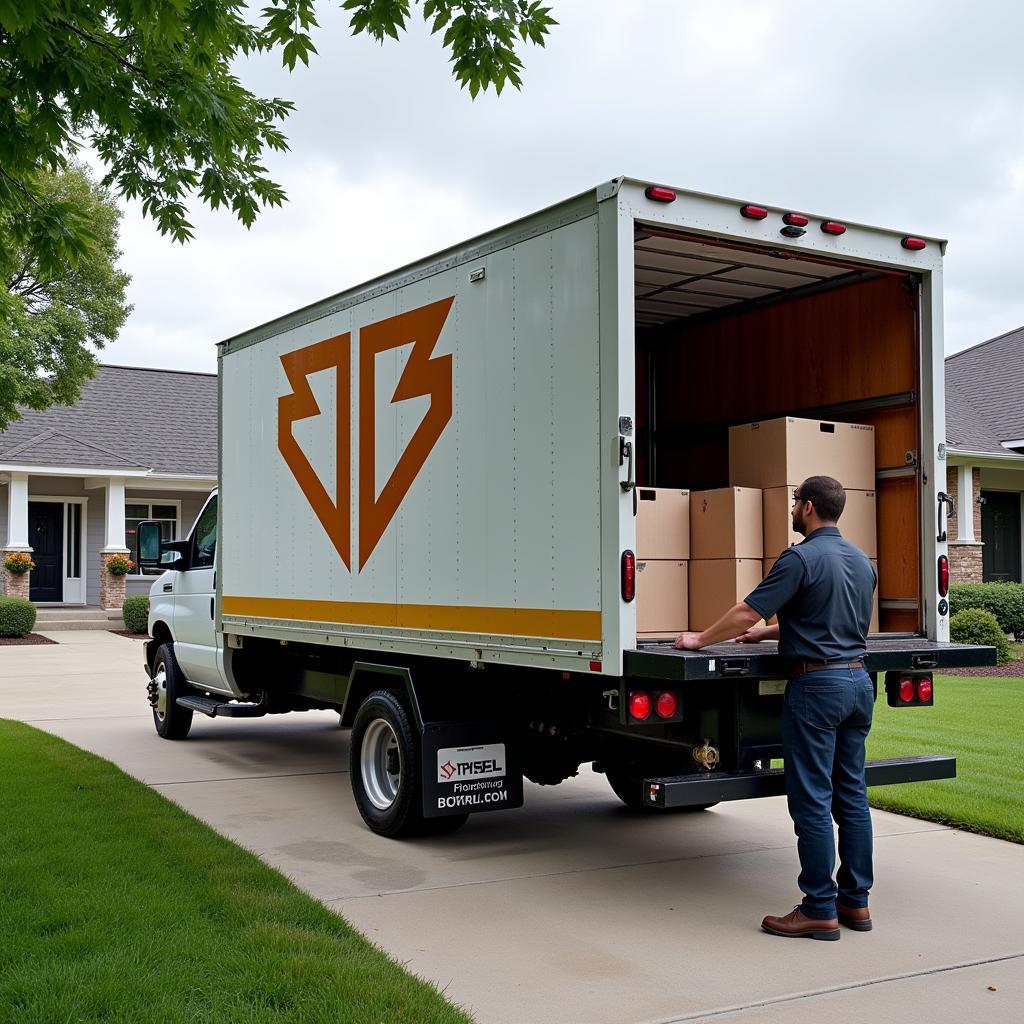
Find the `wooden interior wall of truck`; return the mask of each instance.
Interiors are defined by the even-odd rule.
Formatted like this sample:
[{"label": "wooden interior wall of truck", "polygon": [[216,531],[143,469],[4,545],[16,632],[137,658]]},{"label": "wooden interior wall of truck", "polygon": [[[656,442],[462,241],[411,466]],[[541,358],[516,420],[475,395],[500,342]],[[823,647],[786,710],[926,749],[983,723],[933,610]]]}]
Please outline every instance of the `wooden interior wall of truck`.
[{"label": "wooden interior wall of truck", "polygon": [[882,632],[919,632],[923,627],[920,576],[921,549],[917,455],[920,451],[918,283],[903,274],[865,277],[811,294],[728,315],[697,318],[637,331],[637,414],[638,482],[651,486],[712,487],[728,485],[728,425],[788,415],[873,424],[876,440],[880,628]]}]

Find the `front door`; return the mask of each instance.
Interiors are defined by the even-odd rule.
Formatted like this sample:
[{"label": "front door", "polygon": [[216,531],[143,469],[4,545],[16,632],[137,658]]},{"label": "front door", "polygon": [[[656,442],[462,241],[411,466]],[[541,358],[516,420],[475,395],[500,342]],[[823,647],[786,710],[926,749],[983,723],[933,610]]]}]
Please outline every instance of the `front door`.
[{"label": "front door", "polygon": [[983,491],[982,518],[983,560],[983,580],[987,582],[1004,581],[1021,582],[1021,498],[1019,493],[991,491]]},{"label": "front door", "polygon": [[63,504],[59,502],[29,502],[28,509],[29,542],[32,548],[32,557],[35,567],[30,576],[29,599],[34,602],[61,602],[63,598]]}]

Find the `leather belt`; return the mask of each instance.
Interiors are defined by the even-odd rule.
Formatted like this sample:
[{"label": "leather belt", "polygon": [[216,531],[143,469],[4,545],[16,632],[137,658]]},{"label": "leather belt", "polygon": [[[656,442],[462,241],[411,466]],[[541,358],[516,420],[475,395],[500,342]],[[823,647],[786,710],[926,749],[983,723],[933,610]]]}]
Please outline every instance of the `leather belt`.
[{"label": "leather belt", "polygon": [[827,663],[801,662],[796,663],[790,671],[790,677],[797,677],[811,673],[833,669],[860,669],[864,668],[864,663],[862,659],[841,663],[837,662]]}]

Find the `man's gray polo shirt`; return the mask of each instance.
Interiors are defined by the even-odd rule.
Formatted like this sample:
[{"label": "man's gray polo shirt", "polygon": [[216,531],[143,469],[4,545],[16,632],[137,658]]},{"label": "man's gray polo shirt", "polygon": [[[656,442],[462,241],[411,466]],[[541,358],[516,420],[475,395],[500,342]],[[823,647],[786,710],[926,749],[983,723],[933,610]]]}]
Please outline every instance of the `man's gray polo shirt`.
[{"label": "man's gray polo shirt", "polygon": [[782,552],[769,574],[744,601],[766,620],[778,613],[780,654],[795,660],[818,662],[845,662],[862,658],[866,652],[866,639],[871,618],[873,594],[878,579],[874,567],[863,551],[844,539],[837,527],[822,527],[807,536],[803,542]]}]

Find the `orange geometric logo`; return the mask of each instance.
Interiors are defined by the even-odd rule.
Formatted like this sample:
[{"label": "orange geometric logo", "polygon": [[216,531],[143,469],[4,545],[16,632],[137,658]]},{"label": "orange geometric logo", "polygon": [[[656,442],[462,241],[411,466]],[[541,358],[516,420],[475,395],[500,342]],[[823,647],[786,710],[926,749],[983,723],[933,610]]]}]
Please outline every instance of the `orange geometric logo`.
[{"label": "orange geometric logo", "polygon": [[[453,393],[452,355],[432,356],[455,296],[364,326],[359,332],[358,543],[360,572],[367,562],[451,418]],[[278,399],[278,448],[346,567],[352,571],[350,533],[351,509],[351,333],[346,333],[280,356],[292,393]],[[430,406],[378,496],[376,486],[376,355],[409,344],[414,346],[389,404],[419,397],[430,397]],[[308,380],[310,373],[332,368],[337,372],[336,473],[334,502],[292,434],[294,422],[321,414]]]}]

